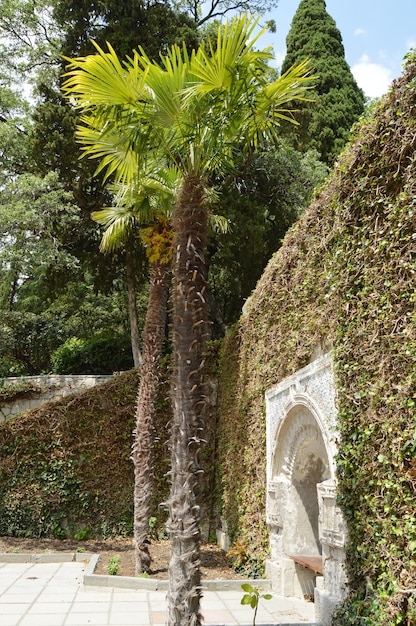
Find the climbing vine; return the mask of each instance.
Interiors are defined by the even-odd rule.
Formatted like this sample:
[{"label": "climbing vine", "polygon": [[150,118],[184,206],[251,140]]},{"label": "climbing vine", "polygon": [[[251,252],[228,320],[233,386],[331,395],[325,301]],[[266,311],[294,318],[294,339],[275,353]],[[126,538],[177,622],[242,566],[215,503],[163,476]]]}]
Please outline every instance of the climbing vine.
[{"label": "climbing vine", "polygon": [[264,273],[246,308],[246,313],[225,341],[221,367],[220,409],[223,449],[219,466],[223,490],[221,506],[233,540],[243,541],[253,559],[267,557],[267,530],[265,524],[265,390],[312,360],[317,352],[332,350],[336,374],[339,434],[338,470],[339,502],[348,524],[347,567],[349,594],[334,616],[334,624],[406,625],[416,623],[415,593],[416,579],[416,419],[415,253],[416,249],[416,59],[410,55],[405,72],[374,111],[356,127],[354,137],[329,178],[299,222],[291,230]]},{"label": "climbing vine", "polygon": [[134,406],[137,390],[137,373],[130,372],[86,393],[46,405],[3,423],[0,428],[0,534],[7,535],[40,537],[45,536],[76,536],[80,533],[86,536],[125,534],[132,528],[132,502],[133,476],[130,459],[131,433],[133,428]]},{"label": "climbing vine", "polygon": [[[116,535],[133,535],[133,496],[134,478],[131,454],[139,374],[137,370],[130,370],[78,396],[72,396],[47,404],[0,424],[0,535],[39,537],[80,538],[106,537]],[[169,492],[169,429],[172,413],[170,393],[171,355],[162,358],[157,404],[154,489],[152,519],[152,535],[163,537],[165,532],[166,512],[160,505],[167,500]],[[207,443],[201,454],[205,480],[203,501],[204,507],[203,518],[213,520],[214,496],[217,492],[213,461],[216,455],[216,372],[218,342],[210,342],[208,346],[206,357],[208,375],[211,383],[212,392],[207,413]],[[27,385],[21,384],[13,388],[13,395],[27,390]],[[207,525],[207,535],[215,533],[215,527]]]}]

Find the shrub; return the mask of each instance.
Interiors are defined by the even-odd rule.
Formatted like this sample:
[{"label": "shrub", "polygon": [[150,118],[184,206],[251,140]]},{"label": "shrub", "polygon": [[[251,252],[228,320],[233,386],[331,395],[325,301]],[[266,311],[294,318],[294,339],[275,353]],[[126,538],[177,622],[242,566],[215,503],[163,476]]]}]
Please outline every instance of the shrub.
[{"label": "shrub", "polygon": [[61,346],[57,348],[51,357],[52,371],[58,374],[83,373],[79,369],[82,365],[82,352],[85,341],[74,337],[72,337],[64,342]]},{"label": "shrub", "polygon": [[0,356],[0,377],[3,378],[18,376],[22,376],[26,374],[24,366],[20,363],[11,355],[7,354]]},{"label": "shrub", "polygon": [[101,334],[87,340],[74,337],[70,338],[53,353],[51,358],[52,366],[52,371],[57,374],[108,374],[114,371],[131,369],[133,365],[130,342],[126,336],[105,334]]}]

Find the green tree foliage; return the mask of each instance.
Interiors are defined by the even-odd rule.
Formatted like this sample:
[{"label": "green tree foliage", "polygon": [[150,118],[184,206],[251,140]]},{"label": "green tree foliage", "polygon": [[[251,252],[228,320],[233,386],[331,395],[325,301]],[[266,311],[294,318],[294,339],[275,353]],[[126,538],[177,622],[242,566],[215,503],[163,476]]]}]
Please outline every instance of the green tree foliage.
[{"label": "green tree foliage", "polygon": [[100,334],[88,339],[81,340],[76,337],[72,337],[59,347],[52,355],[51,359],[53,372],[59,374],[91,374],[95,373],[110,374],[115,371],[131,369],[133,366],[133,361],[127,335],[119,336],[108,333],[106,334]]},{"label": "green tree foliage", "polygon": [[[195,47],[197,43],[196,26],[186,14],[174,10],[169,2],[144,2],[140,0],[92,2],[84,0],[75,4],[69,0],[52,0],[52,14],[61,35],[59,46],[59,55],[74,56],[90,54],[95,51],[92,40],[101,45],[110,40],[117,53],[123,56],[130,55],[140,44],[151,58],[156,58],[172,43],[186,41],[189,48]],[[60,91],[60,78],[65,62],[62,57],[55,56],[57,71],[41,75],[37,87],[40,100],[34,113],[34,151],[42,174],[52,169],[58,171],[62,182],[73,191],[77,202],[87,212],[98,209],[110,201],[103,192],[103,178],[93,176],[95,166],[87,161],[78,161],[79,149],[74,140],[75,113],[62,98]]]},{"label": "green tree foliage", "polygon": [[71,195],[64,192],[57,180],[56,175],[52,174],[43,179],[29,174],[21,174],[0,191],[0,231],[1,235],[0,262],[1,272],[0,295],[0,305],[7,310],[26,309],[35,313],[45,309],[45,302],[51,299],[61,288],[63,274],[77,267],[77,261],[65,248],[63,241],[70,241],[73,230],[77,229],[79,220],[79,210],[71,202]]},{"label": "green tree foliage", "polygon": [[301,112],[296,114],[296,118],[300,123],[298,127],[288,129],[288,135],[295,146],[302,152],[312,148],[319,152],[323,161],[331,166],[349,138],[352,125],[364,111],[364,94],[357,84],[346,61],[342,38],[334,20],[327,12],[325,0],[301,0],[292,22],[287,38],[287,53],[282,66],[282,73],[288,70],[291,66],[309,58],[318,77],[313,96],[313,102],[303,103],[297,108]]},{"label": "green tree foliage", "polygon": [[163,2],[136,0],[128,0],[121,2],[117,0],[82,0],[75,5],[71,0],[53,0],[54,10],[53,14],[63,34],[62,53],[66,55],[85,55],[94,51],[90,40],[96,41],[100,46],[109,40],[120,56],[130,55],[140,44],[151,58],[156,58],[172,44],[184,41],[191,47],[195,47],[197,40],[195,22],[183,11],[178,11],[170,1]]},{"label": "green tree foliage", "polygon": [[6,72],[11,77],[16,80],[22,78],[27,82],[37,76],[40,70],[47,70],[55,64],[59,48],[60,35],[56,22],[53,18],[51,1],[45,0],[2,0],[0,15],[0,56],[2,72]]},{"label": "green tree foliage", "polygon": [[28,134],[30,131],[30,122],[28,118],[28,112],[29,108],[26,102],[18,96],[11,86],[9,80],[0,78],[0,187],[2,187],[10,182],[11,177],[22,174],[27,171],[31,164],[31,160],[28,139]]},{"label": "green tree foliage", "polygon": [[222,186],[219,198],[222,213],[226,216],[231,226],[228,232],[221,234],[212,233],[209,242],[209,278],[216,305],[213,312],[216,316],[216,321],[227,325],[236,321],[241,313],[242,307],[254,288],[271,256],[277,251],[287,230],[298,218],[309,203],[314,189],[327,174],[327,168],[313,151],[302,154],[280,140],[277,145],[260,151],[241,170],[232,182]]},{"label": "green tree foliage", "polygon": [[29,107],[16,83],[16,73],[8,62],[9,55],[4,42],[4,34],[1,27],[4,16],[0,14],[0,188],[7,184],[12,176],[28,171],[31,165],[28,137],[30,130]]},{"label": "green tree foliage", "polygon": [[[112,328],[115,332],[126,333],[126,307],[125,284],[113,266],[112,277],[113,294],[109,295],[96,289],[93,278],[86,268],[72,252],[72,247],[83,224],[81,210],[72,202],[72,194],[66,192],[58,182],[56,174],[52,173],[43,178],[30,174],[17,175],[0,189],[0,360],[9,355],[11,369],[24,373],[36,373],[50,369],[50,353],[69,337],[76,335],[83,338],[100,333],[103,329]],[[111,260],[107,260],[107,267],[112,267]],[[6,367],[2,374],[8,375]]]},{"label": "green tree foliage", "polygon": [[[14,340],[3,342],[5,349],[24,360],[23,372],[48,370],[50,352],[69,336],[103,331],[111,319],[120,330],[120,317],[127,312],[123,277],[124,251],[109,259],[99,254],[100,228],[91,221],[89,212],[111,198],[102,188],[102,181],[93,178],[91,164],[79,164],[78,149],[73,140],[75,121],[73,113],[64,103],[56,88],[61,45],[61,33],[53,16],[52,5],[47,2],[13,1],[3,0],[0,18],[0,57],[2,61],[0,72],[0,177],[1,232],[2,236],[0,294],[4,335]],[[36,109],[17,94],[17,82],[38,80]],[[134,255],[137,273],[142,274],[145,268],[145,257],[143,253]],[[96,319],[91,318],[91,303],[95,293],[98,305]],[[33,352],[43,336],[43,355],[40,360]],[[28,339],[24,346],[24,333]]]},{"label": "green tree foliage", "polygon": [[[24,310],[0,310],[0,371],[2,376],[37,374],[51,371],[51,356],[56,349],[69,338],[76,335],[83,341],[101,334],[108,329],[124,338],[128,337],[125,290],[119,288],[112,294],[97,293],[86,277],[65,285],[65,291],[46,309],[37,313]],[[144,296],[140,300],[140,313],[143,317],[146,304]],[[101,373],[100,365],[96,359],[94,363],[94,373]],[[118,365],[112,365],[111,370],[126,369]]]}]

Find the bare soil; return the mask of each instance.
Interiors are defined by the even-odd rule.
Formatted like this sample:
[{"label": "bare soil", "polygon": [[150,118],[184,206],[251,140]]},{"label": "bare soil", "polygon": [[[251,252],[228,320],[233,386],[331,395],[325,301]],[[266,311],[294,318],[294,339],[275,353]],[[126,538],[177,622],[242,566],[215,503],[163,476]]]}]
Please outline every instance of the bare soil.
[{"label": "bare soil", "polygon": [[[118,538],[103,540],[91,540],[79,541],[71,540],[0,537],[0,553],[11,553],[36,554],[59,552],[86,552],[100,555],[100,560],[94,573],[99,574],[108,574],[107,568],[110,558],[119,555],[120,563],[117,575],[122,576],[135,576],[134,544],[132,539]],[[243,579],[233,569],[223,550],[215,544],[202,544],[201,549],[201,571],[203,579]],[[151,541],[150,552],[152,559],[150,577],[158,579],[168,579],[168,567],[170,552],[169,541],[164,540],[160,541]]]}]

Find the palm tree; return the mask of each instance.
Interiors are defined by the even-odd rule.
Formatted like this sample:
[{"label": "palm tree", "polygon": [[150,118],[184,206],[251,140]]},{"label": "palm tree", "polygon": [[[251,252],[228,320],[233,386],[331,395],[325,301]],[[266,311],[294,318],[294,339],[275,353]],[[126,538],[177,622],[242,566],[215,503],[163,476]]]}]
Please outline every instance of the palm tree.
[{"label": "palm tree", "polygon": [[[206,390],[204,376],[204,345],[210,333],[206,301],[207,282],[205,256],[208,222],[207,188],[210,174],[232,170],[234,149],[244,147],[251,151],[264,141],[275,141],[281,120],[294,121],[287,109],[288,102],[303,98],[312,78],[305,62],[273,81],[268,62],[271,58],[270,50],[257,51],[254,46],[260,34],[253,36],[258,20],[243,15],[218,28],[217,41],[188,55],[185,48],[172,47],[159,63],[152,62],[141,49],[122,65],[109,45],[109,53],[97,48],[98,55],[71,61],[65,91],[85,113],[83,120],[87,130],[79,131],[86,153],[114,163],[113,147],[110,152],[106,140],[115,130],[129,137],[129,147],[143,158],[149,155],[163,163],[175,166],[181,175],[181,184],[172,219],[174,234],[173,259],[173,335],[175,362],[172,384],[173,416],[171,439],[171,487],[168,528],[171,544],[168,602],[170,626],[188,626],[201,624],[200,529],[201,468],[198,457],[203,437]],[[89,110],[93,105],[103,112],[101,132],[89,134]],[[123,167],[130,168],[130,162],[126,159]]]},{"label": "palm tree", "polygon": [[136,184],[132,182],[127,186],[120,184],[109,187],[116,191],[114,206],[97,211],[92,214],[93,219],[105,226],[100,248],[104,252],[112,252],[121,245],[139,236],[145,248],[149,261],[149,296],[143,338],[143,346],[139,388],[136,409],[135,435],[132,450],[135,480],[134,491],[134,527],[136,574],[140,574],[149,570],[151,559],[149,551],[149,525],[152,509],[154,450],[156,404],[159,378],[159,365],[162,354],[166,320],[166,310],[171,263],[172,233],[169,216],[176,179],[174,173],[163,171],[155,178],[154,173],[142,172]]}]

